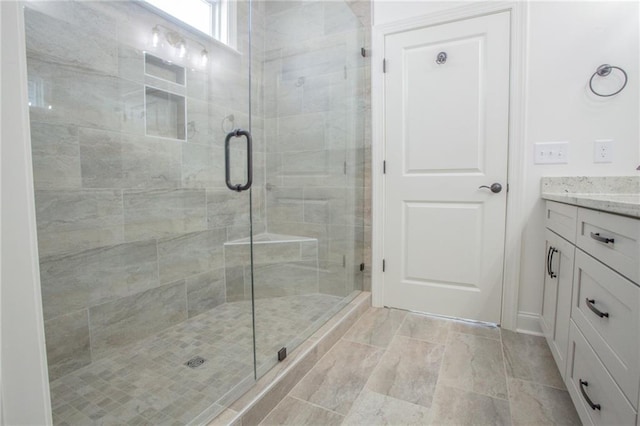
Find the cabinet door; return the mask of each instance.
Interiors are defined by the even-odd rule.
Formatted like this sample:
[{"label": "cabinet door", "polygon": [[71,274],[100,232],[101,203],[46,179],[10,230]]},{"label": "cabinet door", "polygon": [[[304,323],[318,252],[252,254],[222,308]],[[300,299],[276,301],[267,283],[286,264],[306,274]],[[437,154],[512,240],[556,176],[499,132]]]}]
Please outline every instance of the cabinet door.
[{"label": "cabinet door", "polygon": [[543,294],[543,304],[541,318],[541,326],[563,379],[565,374],[568,343],[568,335],[571,304],[575,247],[571,244],[546,228],[545,233],[546,240],[545,275]]},{"label": "cabinet door", "polygon": [[545,270],[543,292],[543,301],[541,317],[541,328],[550,345],[553,337],[555,326],[555,321],[557,306],[557,287],[558,278],[551,273],[551,257],[555,250],[554,244],[559,238],[557,235],[545,228]]}]

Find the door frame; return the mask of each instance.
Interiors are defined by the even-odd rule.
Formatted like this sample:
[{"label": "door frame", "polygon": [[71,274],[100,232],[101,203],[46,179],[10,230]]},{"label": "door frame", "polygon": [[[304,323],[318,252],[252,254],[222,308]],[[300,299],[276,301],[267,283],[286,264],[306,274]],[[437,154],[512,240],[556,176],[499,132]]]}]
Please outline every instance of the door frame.
[{"label": "door frame", "polygon": [[485,2],[462,6],[423,16],[415,17],[372,27],[372,166],[372,264],[371,268],[372,288],[372,306],[382,308],[385,281],[382,266],[384,257],[385,193],[385,182],[383,172],[383,164],[386,149],[385,132],[385,84],[382,68],[384,56],[385,37],[392,34],[467,19],[503,12],[510,12],[510,68],[508,136],[508,167],[507,176],[509,192],[507,198],[505,245],[505,256],[503,264],[503,279],[501,321],[501,327],[510,330],[517,330],[520,269],[523,219],[524,161],[526,69],[527,3],[513,2]]},{"label": "door frame", "polygon": [[[2,48],[2,93],[1,104],[2,140],[0,169],[2,177],[2,191],[1,268],[1,287],[0,308],[2,320],[1,336],[2,350],[0,357],[4,366],[0,372],[0,424],[52,424],[52,415],[45,341],[37,244],[35,210],[27,87],[27,65],[23,3],[19,1],[2,1],[0,5],[0,36]],[[30,368],[18,368],[27,364]]]}]

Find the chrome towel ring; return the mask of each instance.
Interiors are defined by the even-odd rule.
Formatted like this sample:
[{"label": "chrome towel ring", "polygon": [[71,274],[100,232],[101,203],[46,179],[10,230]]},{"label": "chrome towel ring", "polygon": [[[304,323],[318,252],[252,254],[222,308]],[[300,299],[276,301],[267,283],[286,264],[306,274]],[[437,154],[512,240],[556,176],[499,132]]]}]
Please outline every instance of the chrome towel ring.
[{"label": "chrome towel ring", "polygon": [[[626,72],[621,68],[617,66],[613,66],[608,64],[603,64],[598,67],[591,77],[589,81],[589,87],[592,92],[596,95],[602,97],[610,97],[615,95],[621,92],[626,86],[628,81],[628,77]],[[624,82],[620,88],[616,91],[612,93],[608,94],[602,94],[596,91],[593,87],[593,81],[596,76],[603,77],[610,75],[613,69],[617,69],[623,74],[624,78]]]}]

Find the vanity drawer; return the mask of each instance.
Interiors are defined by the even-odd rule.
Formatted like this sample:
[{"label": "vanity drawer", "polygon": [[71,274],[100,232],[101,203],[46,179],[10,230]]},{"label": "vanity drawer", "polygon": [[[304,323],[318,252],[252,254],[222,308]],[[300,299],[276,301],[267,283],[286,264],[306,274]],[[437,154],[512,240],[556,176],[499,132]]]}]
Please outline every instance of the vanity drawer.
[{"label": "vanity drawer", "polygon": [[640,282],[640,220],[587,209],[578,208],[578,217],[577,246],[636,283]]},{"label": "vanity drawer", "polygon": [[640,333],[640,288],[628,280],[580,250],[576,250],[574,275],[573,298],[571,317],[604,364],[611,375],[632,403],[636,406],[638,399],[638,386],[640,378],[640,341],[638,337]]},{"label": "vanity drawer", "polygon": [[550,201],[546,201],[545,226],[546,227],[567,240],[575,244],[576,230],[577,207],[565,204]]},{"label": "vanity drawer", "polygon": [[[636,412],[623,393],[609,374],[581,333],[573,322],[571,321],[569,335],[569,362],[566,377],[567,387],[582,421],[586,425],[590,424],[597,425],[634,425],[636,421]],[[590,403],[599,405],[599,409],[590,407]]]}]

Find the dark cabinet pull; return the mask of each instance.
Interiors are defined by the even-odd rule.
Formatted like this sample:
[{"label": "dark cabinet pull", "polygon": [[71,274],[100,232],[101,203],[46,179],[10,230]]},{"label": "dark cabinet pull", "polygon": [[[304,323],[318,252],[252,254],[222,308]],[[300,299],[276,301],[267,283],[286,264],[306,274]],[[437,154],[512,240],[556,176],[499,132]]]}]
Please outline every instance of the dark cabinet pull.
[{"label": "dark cabinet pull", "polygon": [[611,243],[612,245],[615,241],[614,238],[608,238],[600,236],[600,233],[595,233],[591,232],[590,234],[591,238],[595,240],[606,244]]},{"label": "dark cabinet pull", "polygon": [[549,246],[549,248],[547,256],[547,273],[551,278],[555,278],[557,276],[552,270],[552,264],[553,256],[558,250],[551,246]]},{"label": "dark cabinet pull", "polygon": [[601,410],[601,405],[599,404],[594,404],[587,394],[584,388],[588,386],[588,382],[581,379],[579,379],[580,388],[582,395],[592,410]]},{"label": "dark cabinet pull", "polygon": [[[250,188],[252,184],[253,165],[252,164],[252,138],[250,132],[240,129],[236,129],[227,134],[225,141],[225,171],[226,185],[230,190],[239,192],[244,191]],[[244,185],[231,183],[230,178],[230,146],[231,138],[236,137],[240,137],[243,136],[246,138],[247,150],[247,180]]]},{"label": "dark cabinet pull", "polygon": [[595,299],[592,299],[586,298],[586,303],[590,310],[600,317],[601,318],[605,317],[608,318],[610,313],[606,312],[602,312],[596,308],[593,304],[595,303]]}]

